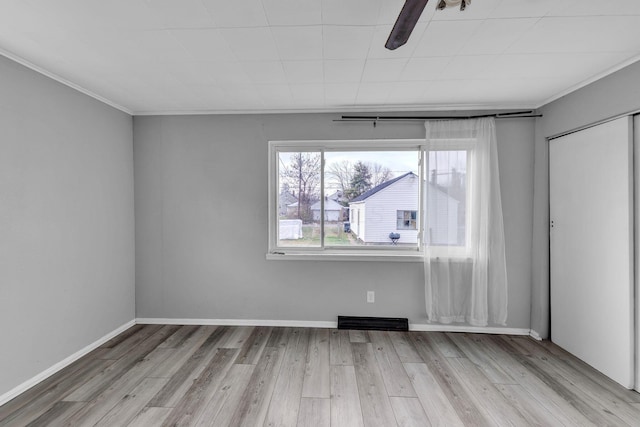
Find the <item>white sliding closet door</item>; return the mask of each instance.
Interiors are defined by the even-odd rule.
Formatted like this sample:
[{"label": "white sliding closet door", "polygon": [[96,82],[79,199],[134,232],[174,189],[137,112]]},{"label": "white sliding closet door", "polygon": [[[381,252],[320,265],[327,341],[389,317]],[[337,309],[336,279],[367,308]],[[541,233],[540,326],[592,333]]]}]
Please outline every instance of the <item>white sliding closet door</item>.
[{"label": "white sliding closet door", "polygon": [[627,388],[633,388],[635,381],[634,354],[634,333],[633,168],[631,118],[625,117],[549,141],[550,181],[550,221],[551,327],[551,340]]}]

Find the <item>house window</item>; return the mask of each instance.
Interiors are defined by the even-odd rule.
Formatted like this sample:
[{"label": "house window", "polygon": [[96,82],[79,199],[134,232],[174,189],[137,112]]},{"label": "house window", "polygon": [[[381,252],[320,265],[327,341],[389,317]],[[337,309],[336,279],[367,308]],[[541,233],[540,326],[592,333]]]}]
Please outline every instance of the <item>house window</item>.
[{"label": "house window", "polygon": [[417,211],[405,211],[397,210],[397,230],[417,230]]},{"label": "house window", "polygon": [[[270,190],[269,251],[273,254],[371,253],[413,251],[421,251],[420,217],[423,180],[421,164],[423,140],[376,141],[332,141],[270,142],[269,186]],[[402,218],[397,217],[402,211]]]}]

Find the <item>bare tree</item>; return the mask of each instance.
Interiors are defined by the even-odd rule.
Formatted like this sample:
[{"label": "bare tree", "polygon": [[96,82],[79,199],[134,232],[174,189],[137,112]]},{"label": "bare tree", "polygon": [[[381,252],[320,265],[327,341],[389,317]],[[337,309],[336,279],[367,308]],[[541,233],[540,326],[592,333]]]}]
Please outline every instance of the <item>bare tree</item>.
[{"label": "bare tree", "polygon": [[320,155],[316,153],[299,152],[292,154],[290,163],[281,168],[280,173],[280,179],[290,187],[297,189],[298,204],[297,211],[297,218],[307,221],[312,220],[311,206],[318,198],[318,187],[320,183]]},{"label": "bare tree", "polygon": [[327,173],[333,184],[337,186],[347,198],[352,199],[369,189],[379,185],[394,177],[389,168],[376,162],[360,162],[352,163],[346,159],[342,161],[330,164],[328,168]]},{"label": "bare tree", "polygon": [[328,176],[334,185],[336,185],[343,194],[350,188],[350,184],[353,176],[353,167],[351,163],[347,160],[343,160],[343,161],[330,164],[327,171]]}]

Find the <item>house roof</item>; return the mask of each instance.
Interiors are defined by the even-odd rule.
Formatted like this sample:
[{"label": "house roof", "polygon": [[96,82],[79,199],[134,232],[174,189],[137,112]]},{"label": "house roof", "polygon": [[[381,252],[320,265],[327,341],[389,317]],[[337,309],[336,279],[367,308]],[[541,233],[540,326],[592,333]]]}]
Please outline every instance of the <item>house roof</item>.
[{"label": "house roof", "polygon": [[369,190],[352,200],[351,203],[363,201],[373,195],[406,177],[411,176],[417,177],[417,175],[412,172],[409,172],[390,180],[383,183]]},{"label": "house roof", "polygon": [[280,203],[287,205],[291,205],[289,204],[296,202],[297,204],[297,197],[295,196],[291,193],[287,191],[281,193],[279,197]]},{"label": "house roof", "polygon": [[341,190],[336,190],[335,192],[327,196],[325,196],[329,199],[336,201],[342,201],[346,200]]}]

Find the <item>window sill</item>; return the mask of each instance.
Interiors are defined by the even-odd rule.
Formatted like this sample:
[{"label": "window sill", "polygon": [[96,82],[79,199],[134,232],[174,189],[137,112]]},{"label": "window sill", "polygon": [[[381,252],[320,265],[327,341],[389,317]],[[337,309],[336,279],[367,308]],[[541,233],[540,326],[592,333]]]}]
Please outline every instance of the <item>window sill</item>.
[{"label": "window sill", "polygon": [[424,262],[424,257],[422,253],[416,252],[408,252],[398,253],[376,251],[374,252],[351,253],[329,252],[319,252],[315,253],[307,252],[270,252],[266,254],[266,260],[285,261],[348,261],[352,262],[357,261],[394,262]]}]

